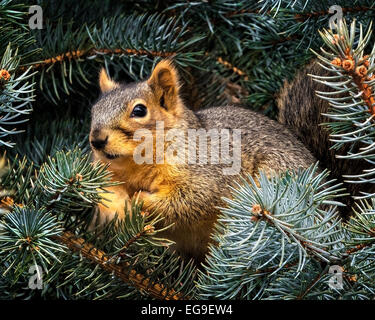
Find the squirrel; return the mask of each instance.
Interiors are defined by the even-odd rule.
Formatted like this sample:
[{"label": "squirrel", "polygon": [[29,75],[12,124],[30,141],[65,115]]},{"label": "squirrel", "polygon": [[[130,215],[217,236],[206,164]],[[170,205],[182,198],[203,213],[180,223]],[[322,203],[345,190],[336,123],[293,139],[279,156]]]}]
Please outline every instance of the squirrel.
[{"label": "squirrel", "polygon": [[[244,176],[249,173],[255,180],[260,170],[270,176],[276,173],[307,168],[316,163],[316,159],[292,131],[285,126],[259,113],[240,107],[230,105],[226,106],[210,107],[194,112],[185,105],[180,94],[181,85],[178,73],[172,62],[168,59],[158,62],[148,80],[129,84],[123,84],[113,81],[103,68],[98,76],[101,95],[91,110],[91,129],[89,138],[93,153],[93,160],[109,164],[108,170],[112,172],[112,179],[123,183],[107,189],[113,193],[106,193],[102,204],[98,206],[98,213],[94,220],[96,224],[103,224],[114,218],[116,213],[119,219],[123,219],[125,203],[137,193],[143,204],[143,210],[147,212],[157,211],[163,216],[162,227],[173,225],[162,233],[164,237],[173,241],[175,248],[183,257],[192,258],[199,262],[203,261],[208,249],[208,244],[212,242],[211,235],[221,207],[226,206],[223,197],[231,198],[230,188]],[[227,173],[225,163],[214,161],[208,164],[200,154],[195,161],[158,161],[157,136],[162,137],[162,152],[173,143],[165,138],[172,129],[183,134],[177,135],[181,147],[178,151],[189,151],[186,134],[196,129],[199,135],[213,129],[226,130],[227,135],[220,141],[228,144],[227,148],[233,155],[239,146],[240,169],[235,172]],[[145,147],[139,156],[151,155],[150,162],[138,163],[134,156],[142,143]],[[151,138],[142,140],[134,137],[143,130],[152,134]],[[206,144],[213,149],[218,144],[220,139],[214,137]],[[240,130],[240,141],[234,141],[236,130]],[[169,159],[173,158],[174,154],[164,157]],[[156,127],[163,123],[163,130]]]},{"label": "squirrel", "polygon": [[[346,155],[350,146],[345,146],[337,150],[330,149],[333,144],[330,140],[329,129],[320,124],[331,121],[326,115],[329,111],[330,106],[327,100],[322,99],[316,95],[317,91],[323,91],[328,92],[333,90],[327,86],[314,80],[310,75],[327,76],[332,76],[332,73],[321,67],[315,58],[298,71],[292,81],[285,81],[283,86],[278,95],[276,101],[278,108],[278,122],[286,126],[295,133],[299,139],[313,154],[319,161],[321,167],[326,168],[330,171],[330,177],[335,179],[339,182],[341,182],[349,195],[339,199],[337,199],[347,206],[340,208],[340,214],[345,218],[349,217],[354,200],[353,196],[360,196],[362,191],[369,193],[375,193],[375,184],[365,183],[355,184],[346,182],[344,175],[357,175],[363,173],[364,170],[372,168],[372,164],[360,159],[344,159],[336,157],[339,155]],[[352,148],[352,152],[358,151],[361,146],[359,143]]]}]

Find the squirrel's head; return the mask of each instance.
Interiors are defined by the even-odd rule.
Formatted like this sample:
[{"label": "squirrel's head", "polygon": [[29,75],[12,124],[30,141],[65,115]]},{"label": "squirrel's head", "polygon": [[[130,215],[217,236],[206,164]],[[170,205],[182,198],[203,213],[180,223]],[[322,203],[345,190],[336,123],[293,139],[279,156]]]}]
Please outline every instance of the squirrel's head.
[{"label": "squirrel's head", "polygon": [[133,136],[136,131],[140,129],[147,129],[154,132],[157,121],[164,121],[164,128],[173,128],[179,123],[185,108],[179,96],[179,83],[177,71],[169,60],[163,60],[157,64],[148,80],[141,82],[124,85],[115,82],[111,80],[104,69],[100,71],[99,82],[102,93],[100,98],[92,108],[92,117],[90,137],[90,143],[96,158],[106,161],[115,162],[122,158],[133,156],[133,151],[140,142],[134,141]]}]

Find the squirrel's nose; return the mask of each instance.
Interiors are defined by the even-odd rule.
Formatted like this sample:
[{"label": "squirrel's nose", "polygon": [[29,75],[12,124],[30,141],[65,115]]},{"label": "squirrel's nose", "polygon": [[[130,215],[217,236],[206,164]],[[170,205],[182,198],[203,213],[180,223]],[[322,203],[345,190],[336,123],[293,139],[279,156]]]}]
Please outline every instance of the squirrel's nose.
[{"label": "squirrel's nose", "polygon": [[104,149],[104,148],[106,145],[108,141],[108,135],[104,140],[100,139],[94,139],[96,140],[92,139],[91,142],[91,144],[95,149],[100,150]]}]

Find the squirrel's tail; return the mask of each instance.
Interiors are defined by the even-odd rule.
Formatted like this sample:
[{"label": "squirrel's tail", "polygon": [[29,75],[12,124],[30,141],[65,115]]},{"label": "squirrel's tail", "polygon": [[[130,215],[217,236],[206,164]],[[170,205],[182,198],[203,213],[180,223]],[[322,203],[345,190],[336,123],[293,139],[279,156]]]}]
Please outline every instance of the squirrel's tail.
[{"label": "squirrel's tail", "polygon": [[352,196],[361,195],[360,190],[368,193],[375,192],[375,185],[366,183],[357,184],[345,183],[345,179],[342,175],[354,175],[362,173],[364,169],[368,169],[371,165],[363,160],[339,159],[335,156],[347,154],[348,148],[342,148],[338,150],[331,149],[332,143],[329,138],[329,133],[326,127],[320,124],[330,121],[323,113],[327,113],[330,106],[328,102],[320,98],[316,95],[316,91],[330,91],[329,87],[315,81],[307,74],[319,75],[324,76],[331,75],[317,63],[313,61],[298,72],[293,81],[285,83],[279,94],[277,101],[279,110],[278,121],[291,129],[298,137],[311,151],[320,162],[321,167],[329,169],[332,177],[343,183],[350,195],[344,202],[349,206],[353,203]]}]

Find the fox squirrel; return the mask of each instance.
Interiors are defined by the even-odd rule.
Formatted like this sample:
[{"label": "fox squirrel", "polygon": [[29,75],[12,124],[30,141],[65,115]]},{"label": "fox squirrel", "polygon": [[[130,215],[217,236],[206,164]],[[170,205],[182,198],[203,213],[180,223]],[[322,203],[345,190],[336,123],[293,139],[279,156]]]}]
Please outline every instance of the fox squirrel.
[{"label": "fox squirrel", "polygon": [[[195,113],[185,106],[180,96],[180,83],[177,71],[170,60],[163,60],[157,64],[148,80],[130,84],[120,84],[110,79],[103,68],[98,79],[102,94],[92,108],[92,118],[90,138],[94,159],[109,164],[109,169],[113,174],[113,180],[124,183],[108,189],[114,193],[105,194],[104,205],[100,203],[96,223],[102,224],[118,214],[120,219],[124,216],[125,202],[138,192],[145,211],[157,210],[164,217],[163,224],[173,226],[165,231],[164,236],[176,243],[175,247],[184,257],[194,257],[198,262],[204,259],[212,230],[219,213],[219,207],[225,206],[222,197],[230,197],[230,188],[240,176],[248,173],[255,178],[260,169],[270,175],[290,169],[307,168],[317,160],[289,129],[275,121],[253,111],[238,107],[226,106],[207,108]],[[241,130],[240,143],[240,168],[236,174],[225,174],[225,166],[222,162],[202,163],[198,160],[205,160],[201,157],[195,162],[154,162],[158,156],[156,136],[161,133],[165,149],[170,143],[165,138],[165,130],[176,129],[180,132],[185,133],[192,129],[204,131],[215,128],[221,130],[226,128],[231,135],[237,129]],[[147,163],[137,163],[134,158],[134,154],[141,143],[150,148],[152,160]],[[146,140],[134,139],[135,135],[140,130],[148,130],[152,135],[152,139],[145,144]],[[187,151],[186,135],[180,135],[181,150]],[[227,137],[228,148],[233,154],[237,145]],[[207,145],[212,148],[220,141],[212,138]],[[163,122],[163,131],[157,129],[158,122]],[[143,150],[142,157],[148,151]]]}]

